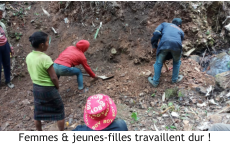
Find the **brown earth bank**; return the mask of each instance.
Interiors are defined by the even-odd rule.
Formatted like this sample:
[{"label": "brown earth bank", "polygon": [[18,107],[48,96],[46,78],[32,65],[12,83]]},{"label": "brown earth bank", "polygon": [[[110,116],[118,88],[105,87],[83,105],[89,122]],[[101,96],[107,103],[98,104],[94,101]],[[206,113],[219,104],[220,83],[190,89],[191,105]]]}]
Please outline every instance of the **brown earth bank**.
[{"label": "brown earth bank", "polygon": [[[91,95],[101,93],[109,95],[115,102],[118,107],[118,116],[124,119],[128,125],[129,130],[172,130],[203,130],[197,127],[203,126],[204,121],[208,121],[212,124],[216,122],[229,122],[228,115],[221,115],[221,119],[213,121],[215,118],[214,113],[221,110],[226,104],[226,100],[222,101],[218,105],[209,103],[209,100],[215,99],[219,92],[213,92],[211,96],[205,97],[206,89],[210,86],[214,87],[215,83],[214,77],[207,75],[196,61],[183,56],[180,72],[184,77],[183,81],[178,84],[171,84],[171,72],[166,73],[162,73],[159,87],[154,88],[148,83],[147,79],[149,75],[153,75],[153,65],[156,58],[155,54],[151,54],[151,46],[150,41],[153,32],[158,25],[163,22],[171,22],[174,17],[181,17],[183,21],[182,29],[185,31],[185,39],[183,43],[183,50],[186,52],[195,47],[195,54],[209,48],[210,52],[229,47],[228,43],[229,39],[228,33],[223,28],[223,21],[228,13],[228,2],[113,2],[5,2],[6,6],[6,18],[2,20],[6,25],[9,33],[11,42],[15,50],[15,56],[12,60],[12,81],[15,85],[15,89],[10,89],[5,86],[0,87],[0,130],[35,130],[33,119],[33,102],[32,83],[26,67],[25,59],[27,54],[31,52],[32,48],[28,39],[35,31],[43,31],[49,34],[51,38],[51,43],[46,54],[55,60],[64,49],[80,40],[85,39],[90,42],[90,47],[85,54],[92,69],[98,75],[114,75],[114,78],[106,81],[93,79],[88,77],[84,77],[84,85],[89,87],[89,91],[83,95],[77,93],[77,86],[76,77],[61,77],[59,81],[61,86],[59,91],[64,103],[66,120],[71,125],[66,129],[69,130],[79,124],[83,124],[83,109],[87,98]],[[44,130],[55,130],[54,122],[49,122],[43,121]],[[94,38],[95,34],[100,24],[102,21],[102,26],[95,40]],[[136,121],[130,117],[134,113],[136,113],[140,120]],[[50,14],[49,18],[43,11],[41,5]],[[57,31],[56,35],[50,27],[52,26]],[[168,65],[172,67],[172,61],[168,61]],[[67,24],[63,19],[68,18]],[[84,73],[83,67],[79,66]],[[202,106],[203,102],[208,104]],[[2,86],[4,81],[2,77]]]}]

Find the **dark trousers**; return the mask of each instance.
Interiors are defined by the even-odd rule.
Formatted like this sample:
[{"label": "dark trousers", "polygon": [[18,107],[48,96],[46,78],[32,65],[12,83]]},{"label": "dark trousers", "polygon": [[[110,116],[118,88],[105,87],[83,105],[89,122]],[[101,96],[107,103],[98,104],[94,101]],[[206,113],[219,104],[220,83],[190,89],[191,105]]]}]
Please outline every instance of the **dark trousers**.
[{"label": "dark trousers", "polygon": [[157,56],[156,63],[155,61],[154,68],[154,74],[153,81],[155,84],[159,84],[159,83],[161,72],[162,67],[166,57],[167,57],[168,53],[172,53],[171,54],[173,58],[173,67],[172,82],[175,83],[177,81],[179,73],[181,62],[180,57],[181,59],[181,50],[172,50],[169,49],[165,50],[161,50],[159,54]]},{"label": "dark trousers", "polygon": [[5,78],[5,82],[6,84],[10,82],[10,50],[11,52],[9,44],[7,41],[6,44],[4,46],[0,46],[0,84],[1,82],[1,78],[2,68],[2,64],[3,66]]}]

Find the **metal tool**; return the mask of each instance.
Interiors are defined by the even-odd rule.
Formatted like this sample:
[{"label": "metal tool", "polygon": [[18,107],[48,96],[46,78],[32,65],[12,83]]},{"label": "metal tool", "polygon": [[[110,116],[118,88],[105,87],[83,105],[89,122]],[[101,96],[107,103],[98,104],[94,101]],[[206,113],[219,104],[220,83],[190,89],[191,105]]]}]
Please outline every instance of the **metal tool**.
[{"label": "metal tool", "polygon": [[[113,78],[115,76],[107,76],[109,77],[105,76],[97,76],[97,77],[102,79],[103,80],[107,80]],[[83,76],[87,76],[90,77],[90,75],[88,74],[83,74]]]}]

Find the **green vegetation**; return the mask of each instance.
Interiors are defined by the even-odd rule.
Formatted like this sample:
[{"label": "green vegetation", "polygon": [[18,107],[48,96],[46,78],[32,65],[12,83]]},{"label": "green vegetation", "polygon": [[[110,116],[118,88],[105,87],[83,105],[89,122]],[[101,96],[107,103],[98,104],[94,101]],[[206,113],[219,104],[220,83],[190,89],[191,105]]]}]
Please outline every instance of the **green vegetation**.
[{"label": "green vegetation", "polygon": [[208,44],[211,46],[213,46],[214,42],[213,41],[209,41]]},{"label": "green vegetation", "polygon": [[22,34],[20,33],[15,32],[15,36],[17,41],[19,41],[21,38]]},{"label": "green vegetation", "polygon": [[180,91],[178,91],[178,95],[179,99],[180,97],[184,97],[184,94]]},{"label": "green vegetation", "polygon": [[34,15],[38,16],[39,14],[40,13],[36,13],[35,11]]},{"label": "green vegetation", "polygon": [[176,129],[176,127],[174,126],[167,126],[164,128],[169,129]]},{"label": "green vegetation", "polygon": [[165,97],[168,99],[174,97],[178,96],[177,95],[178,88],[169,88],[171,89],[167,89],[165,92]]},{"label": "green vegetation", "polygon": [[137,116],[137,112],[133,112],[131,115],[131,117],[134,121],[138,121],[139,119]]},{"label": "green vegetation", "polygon": [[168,107],[174,106],[173,105],[173,103],[172,102],[168,102]]},{"label": "green vegetation", "polygon": [[17,12],[13,13],[14,16],[18,16],[22,18],[24,14],[23,8],[22,8]]},{"label": "green vegetation", "polygon": [[168,106],[166,104],[162,104],[161,109],[163,110],[167,108]]}]

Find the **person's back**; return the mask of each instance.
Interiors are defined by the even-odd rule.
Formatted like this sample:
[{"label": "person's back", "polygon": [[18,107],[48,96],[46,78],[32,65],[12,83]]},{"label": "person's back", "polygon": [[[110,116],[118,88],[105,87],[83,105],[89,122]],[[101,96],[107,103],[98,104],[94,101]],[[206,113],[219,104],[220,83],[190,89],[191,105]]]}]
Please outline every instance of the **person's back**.
[{"label": "person's back", "polygon": [[34,84],[40,85],[43,86],[54,86],[48,73],[47,70],[50,66],[51,65],[53,64],[52,60],[49,56],[44,53],[39,51],[33,51],[27,55],[26,60],[28,70],[30,74],[30,76]]},{"label": "person's back", "polygon": [[160,42],[158,46],[157,54],[158,54],[160,50],[170,49],[174,50],[178,49],[182,50],[182,41],[184,37],[184,32],[181,30],[182,29],[174,24],[170,23],[163,22],[165,23],[160,24],[156,29],[156,30],[161,32],[161,37]]},{"label": "person's back", "polygon": [[180,29],[182,28],[180,28],[174,24],[170,23],[165,23],[167,22],[161,24],[164,25],[164,29],[162,31],[162,36],[161,40],[168,40],[175,41],[182,45],[182,41],[183,31]]},{"label": "person's back", "polygon": [[74,46],[70,46],[66,48],[59,56],[54,62],[55,63],[63,65],[69,67],[75,67],[73,66],[77,65],[81,64],[84,59],[86,60],[84,53],[78,49]]}]

